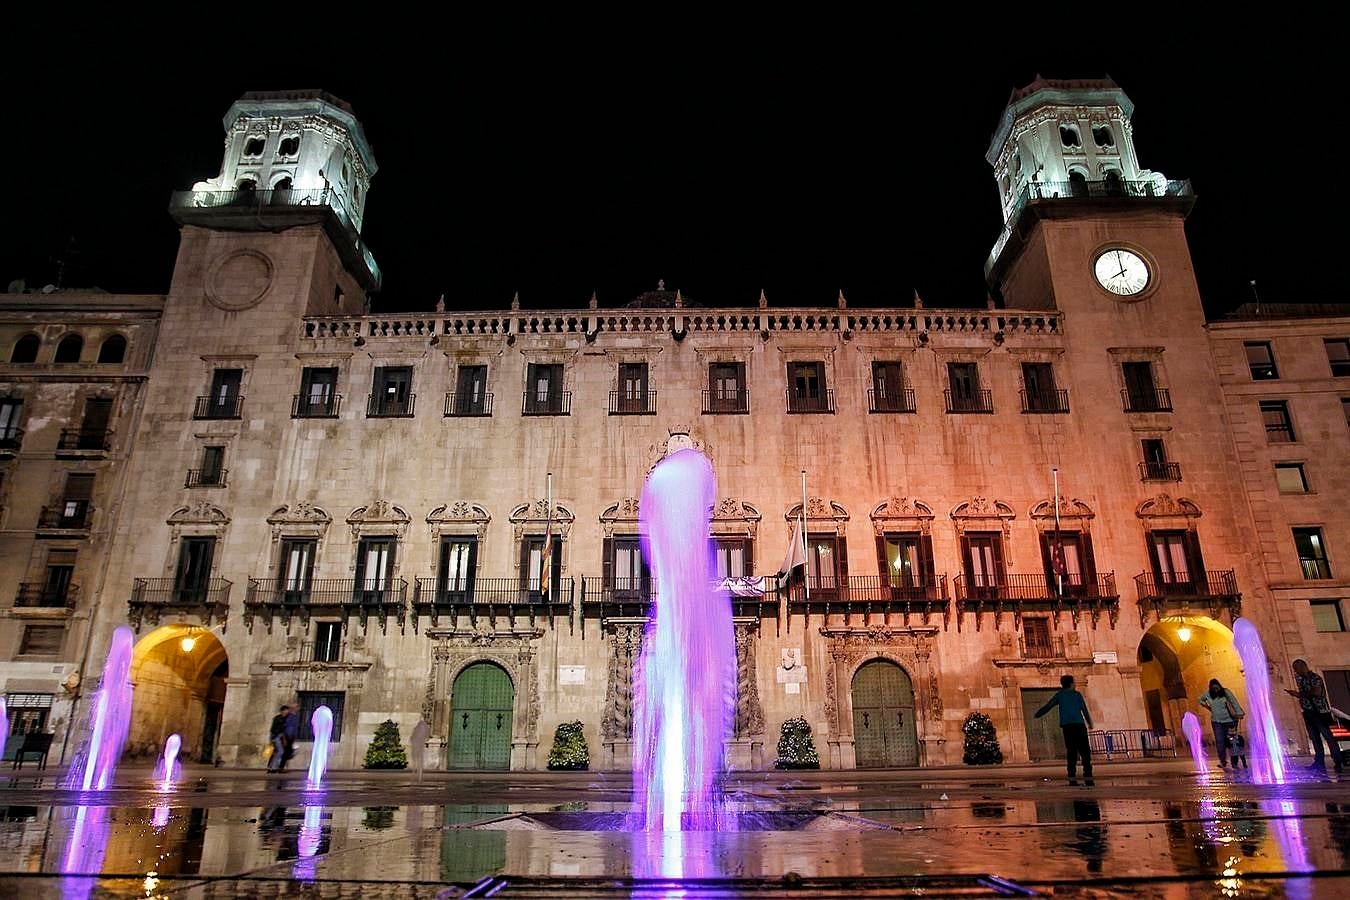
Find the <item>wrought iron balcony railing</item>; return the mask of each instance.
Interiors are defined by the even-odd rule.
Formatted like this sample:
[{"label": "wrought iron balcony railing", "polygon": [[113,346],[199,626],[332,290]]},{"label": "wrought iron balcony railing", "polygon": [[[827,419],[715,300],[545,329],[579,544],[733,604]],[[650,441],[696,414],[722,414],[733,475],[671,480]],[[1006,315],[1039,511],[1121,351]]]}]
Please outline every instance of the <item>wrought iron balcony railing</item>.
[{"label": "wrought iron balcony railing", "polygon": [[869,388],[867,392],[869,413],[916,413],[915,392],[910,389],[903,389],[894,393],[879,392],[874,388]]},{"label": "wrought iron balcony railing", "polygon": [[406,619],[408,582],[402,578],[362,579],[291,579],[270,577],[250,579],[244,605],[245,624],[251,628],[254,615],[268,616],[278,616],[286,623],[294,615],[306,621],[314,615],[358,616],[363,628],[371,616],[377,617],[382,630],[387,629],[387,619],[392,616],[401,627]]},{"label": "wrought iron balcony railing", "polygon": [[1182,480],[1180,467],[1179,463],[1163,461],[1143,461],[1138,464],[1141,481],[1167,481],[1178,482]]},{"label": "wrought iron balcony railing", "polygon": [[218,469],[189,469],[185,481],[185,488],[225,487],[227,483],[228,469],[222,468]]},{"label": "wrought iron balcony railing", "polygon": [[1025,659],[1063,659],[1066,655],[1064,638],[1057,636],[1051,636],[1047,638],[1029,639],[1024,636],[1019,639],[1019,652],[1021,657]]},{"label": "wrought iron balcony railing", "polygon": [[138,627],[143,617],[148,618],[151,624],[157,624],[163,611],[185,612],[198,614],[209,624],[216,616],[225,619],[232,582],[219,577],[194,582],[175,578],[134,578],[128,611],[134,628]]},{"label": "wrought iron balcony railing", "polygon": [[402,398],[395,397],[382,393],[368,395],[367,418],[392,418],[401,417],[412,418],[415,412],[416,393],[411,393]]},{"label": "wrought iron balcony railing", "polygon": [[989,414],[994,412],[992,401],[992,391],[985,389],[973,390],[968,394],[956,394],[950,389],[945,389],[944,393],[947,413],[966,413]]},{"label": "wrought iron balcony railing", "polygon": [[488,417],[492,416],[493,398],[493,393],[488,392],[475,395],[471,393],[447,392],[445,396],[444,417]]},{"label": "wrought iron balcony railing", "polygon": [[1141,627],[1145,627],[1150,613],[1160,619],[1169,614],[1182,614],[1194,604],[1206,609],[1212,617],[1217,619],[1225,608],[1233,621],[1241,613],[1241,595],[1234,570],[1209,570],[1195,573],[1177,572],[1163,575],[1149,572],[1142,573],[1134,577],[1139,600]]},{"label": "wrought iron balcony railing", "polygon": [[1019,391],[1023,413],[1069,413],[1068,392],[1065,388],[1045,391]]},{"label": "wrought iron balcony railing", "polygon": [[1139,389],[1133,390],[1126,388],[1121,391],[1125,412],[1172,412],[1172,406],[1170,398],[1170,390],[1163,388],[1148,390]]},{"label": "wrought iron balcony railing", "polygon": [[657,391],[630,392],[622,391],[610,391],[609,396],[609,406],[608,411],[610,415],[654,415],[657,411]]},{"label": "wrought iron balcony railing", "polygon": [[213,396],[200,396],[196,398],[194,413],[194,419],[237,419],[241,417],[243,397],[235,395],[225,397]]},{"label": "wrought iron balcony railing", "polygon": [[1118,614],[1119,596],[1113,572],[1097,573],[1094,577],[1072,572],[1062,576],[1043,572],[1039,573],[1012,573],[973,577],[961,573],[953,579],[958,615],[974,614],[977,631],[982,627],[981,614],[993,612],[996,626],[1003,613],[1012,613],[1018,625],[1024,611],[1070,612],[1076,625],[1081,612],[1089,612],[1095,626],[1103,610],[1108,613],[1113,628]]},{"label": "wrought iron balcony railing", "polygon": [[[598,616],[602,622],[615,617],[646,617],[652,615],[651,604],[657,601],[657,584],[652,578],[607,579],[602,577],[585,577],[582,584],[581,609],[583,617]],[[734,615],[740,617],[775,617],[781,603],[775,575],[724,579],[713,584],[709,588],[726,590],[730,595]]]},{"label": "wrought iron balcony railing", "polygon": [[460,615],[468,616],[472,622],[484,615],[494,622],[499,615],[507,618],[518,615],[528,616],[532,625],[538,615],[547,614],[551,623],[558,613],[568,611],[568,619],[573,605],[575,583],[573,577],[556,577],[547,591],[541,589],[540,579],[500,578],[464,578],[446,582],[436,578],[418,578],[414,591],[413,608],[415,617],[428,616],[435,628],[443,615],[453,620]]},{"label": "wrought iron balcony railing", "polygon": [[297,393],[293,397],[291,418],[339,418],[343,396],[339,394],[316,397]]},{"label": "wrought iron balcony railing", "polygon": [[93,509],[88,501],[66,501],[57,507],[41,507],[37,527],[47,529],[88,530]]},{"label": "wrought iron balcony railing", "polygon": [[750,393],[747,388],[737,390],[702,390],[702,413],[707,414],[747,414],[749,410],[749,401]]},{"label": "wrought iron balcony railing", "polygon": [[809,413],[835,413],[833,390],[828,388],[822,393],[811,396],[798,395],[793,389],[789,388],[785,391],[786,401],[786,410],[788,414]]},{"label": "wrought iron balcony railing", "polygon": [[18,608],[61,609],[73,610],[79,597],[79,586],[72,584],[57,586],[39,582],[35,583],[19,583],[13,605]]},{"label": "wrought iron balcony railing", "polygon": [[111,447],[112,432],[106,429],[94,429],[72,428],[62,429],[58,442],[58,451],[76,451],[107,452]]},{"label": "wrought iron balcony railing", "polygon": [[951,615],[944,574],[936,574],[931,581],[916,578],[869,576],[840,576],[814,573],[807,579],[797,577],[791,580],[784,591],[789,611],[798,610],[809,612],[814,608],[827,614],[842,613],[847,624],[853,614],[861,614],[867,624],[878,614],[888,624],[892,615],[901,615],[906,625],[911,616],[920,616],[926,625],[931,616],[941,614],[945,628]]},{"label": "wrought iron balcony railing", "polygon": [[341,640],[325,641],[316,640],[301,645],[294,661],[301,664],[314,663],[339,663],[346,659],[346,642]]},{"label": "wrought iron balcony railing", "polygon": [[534,416],[570,416],[571,392],[565,391],[552,392],[542,394],[536,391],[525,391],[522,396],[522,414]]}]

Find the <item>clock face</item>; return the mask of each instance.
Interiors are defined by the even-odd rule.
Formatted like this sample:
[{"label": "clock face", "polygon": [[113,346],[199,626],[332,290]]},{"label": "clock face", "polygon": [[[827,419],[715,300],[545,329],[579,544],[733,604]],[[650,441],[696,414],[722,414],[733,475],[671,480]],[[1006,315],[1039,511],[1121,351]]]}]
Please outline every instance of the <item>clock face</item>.
[{"label": "clock face", "polygon": [[1097,257],[1094,267],[1095,276],[1101,286],[1112,293],[1122,296],[1135,296],[1142,292],[1148,285],[1150,278],[1150,271],[1146,262],[1138,255],[1126,249],[1114,248],[1106,251]]}]

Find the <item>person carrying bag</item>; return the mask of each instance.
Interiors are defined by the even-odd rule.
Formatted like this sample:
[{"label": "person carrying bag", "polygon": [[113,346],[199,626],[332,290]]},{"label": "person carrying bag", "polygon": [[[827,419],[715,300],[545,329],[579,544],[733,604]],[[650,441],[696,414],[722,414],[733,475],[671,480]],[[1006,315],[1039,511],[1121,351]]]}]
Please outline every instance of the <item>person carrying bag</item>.
[{"label": "person carrying bag", "polygon": [[1235,695],[1220,683],[1218,679],[1210,679],[1208,691],[1198,698],[1197,703],[1210,712],[1215,743],[1221,768],[1228,768],[1229,733],[1236,731],[1241,719],[1245,714]]}]

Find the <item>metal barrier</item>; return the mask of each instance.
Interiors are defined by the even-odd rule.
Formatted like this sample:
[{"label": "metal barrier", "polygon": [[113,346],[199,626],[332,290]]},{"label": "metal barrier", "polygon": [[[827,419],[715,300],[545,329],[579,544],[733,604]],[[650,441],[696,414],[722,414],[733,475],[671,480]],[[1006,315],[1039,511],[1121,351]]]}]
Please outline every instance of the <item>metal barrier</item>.
[{"label": "metal barrier", "polygon": [[1119,757],[1127,758],[1152,758],[1177,757],[1177,750],[1174,736],[1170,731],[1158,732],[1152,729],[1133,729],[1129,730],[1093,730],[1088,733],[1091,754],[1108,759]]}]

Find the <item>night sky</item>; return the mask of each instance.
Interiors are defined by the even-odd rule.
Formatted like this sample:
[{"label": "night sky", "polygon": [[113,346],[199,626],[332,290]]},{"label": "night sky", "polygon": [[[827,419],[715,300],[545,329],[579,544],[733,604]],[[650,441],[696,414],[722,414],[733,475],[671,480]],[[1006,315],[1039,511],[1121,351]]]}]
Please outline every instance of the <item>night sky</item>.
[{"label": "night sky", "polygon": [[1250,299],[1252,278],[1265,302],[1343,302],[1344,165],[1331,59],[1313,46],[1279,54],[1221,42],[1205,47],[1192,35],[1070,58],[1033,46],[1014,53],[998,42],[939,52],[918,38],[895,39],[864,23],[838,37],[804,28],[797,40],[735,37],[697,41],[678,35],[560,39],[561,21],[533,19],[518,28],[459,33],[445,42],[331,50],[278,33],[240,37],[238,59],[218,39],[118,46],[114,55],[94,36],[61,53],[59,66],[37,49],[16,49],[4,59],[8,154],[34,162],[7,165],[0,281],[24,277],[31,289],[56,280],[63,259],[65,287],[155,293],[167,292],[177,244],[176,227],[165,213],[170,192],[219,173],[223,113],[244,91],[322,88],[349,101],[362,121],[379,165],[367,203],[364,234],[386,276],[376,311],[430,310],[442,293],[451,309],[502,309],[518,290],[525,308],[581,307],[596,290],[602,307],[618,306],[663,281],[701,305],[753,305],[763,288],[773,305],[831,305],[842,288],[852,306],[909,305],[916,287],[929,307],[984,305],[983,262],[1001,227],[995,184],[983,156],[1010,91],[1035,77],[1113,77],[1135,102],[1135,142],[1141,166],[1192,181],[1199,199],[1187,226],[1206,307],[1212,316]]}]

